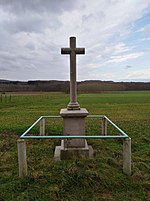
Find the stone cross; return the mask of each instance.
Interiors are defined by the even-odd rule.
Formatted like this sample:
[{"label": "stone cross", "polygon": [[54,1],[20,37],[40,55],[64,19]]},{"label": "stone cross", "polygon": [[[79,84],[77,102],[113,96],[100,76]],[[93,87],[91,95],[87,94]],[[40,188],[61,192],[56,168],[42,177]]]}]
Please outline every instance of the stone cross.
[{"label": "stone cross", "polygon": [[61,48],[61,54],[70,54],[70,102],[67,107],[68,110],[80,110],[80,106],[78,102],[77,101],[77,91],[76,74],[76,54],[85,54],[85,48],[76,48],[76,37],[70,37],[70,48]]}]

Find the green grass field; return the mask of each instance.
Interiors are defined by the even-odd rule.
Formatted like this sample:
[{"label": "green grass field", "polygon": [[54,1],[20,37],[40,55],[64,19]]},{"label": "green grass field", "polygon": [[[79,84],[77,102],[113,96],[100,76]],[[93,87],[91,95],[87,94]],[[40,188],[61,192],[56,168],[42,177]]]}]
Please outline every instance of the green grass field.
[{"label": "green grass field", "polygon": [[[128,92],[116,92],[97,94],[80,94],[78,100],[81,106],[86,108],[91,115],[94,114],[106,115],[122,129],[132,138],[132,175],[129,177],[122,173],[122,140],[88,140],[88,144],[92,145],[95,151],[95,159],[53,162],[53,153],[55,146],[60,144],[60,140],[27,140],[28,172],[28,176],[22,179],[18,177],[17,139],[38,117],[45,115],[59,115],[60,108],[65,108],[69,101],[69,95],[61,93],[17,94],[12,94],[11,101],[4,101],[0,103],[0,195],[0,201],[102,201],[146,201],[150,200],[150,91],[139,91],[135,92],[132,91]],[[48,135],[53,134],[63,134],[63,124],[61,119],[51,119],[46,122],[46,132]],[[91,135],[100,134],[100,124],[99,120],[92,120],[86,120],[86,134]],[[109,124],[108,129],[108,134],[116,134],[116,132]],[[37,126],[32,132],[38,134],[40,128]]]}]

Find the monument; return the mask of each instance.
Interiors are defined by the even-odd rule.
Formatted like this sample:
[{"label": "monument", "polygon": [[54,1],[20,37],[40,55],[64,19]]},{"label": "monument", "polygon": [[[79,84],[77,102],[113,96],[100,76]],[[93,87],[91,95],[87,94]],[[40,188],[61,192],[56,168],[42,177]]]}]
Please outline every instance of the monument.
[{"label": "monument", "polygon": [[[27,176],[27,165],[26,148],[26,144],[24,139],[51,139],[60,138],[66,140],[61,140],[61,146],[56,146],[54,156],[54,160],[64,160],[84,158],[93,158],[93,151],[92,147],[87,144],[85,133],[85,119],[88,115],[88,111],[84,108],[80,108],[80,106],[77,100],[77,94],[76,71],[76,54],[85,54],[85,48],[76,48],[76,37],[70,37],[70,48],[62,48],[61,51],[62,54],[70,54],[70,101],[67,107],[60,110],[60,115],[62,116],[64,124],[64,136],[49,136],[45,135],[45,118],[53,118],[57,117],[60,118],[60,116],[42,116],[35,122],[21,135],[19,140],[17,141],[18,151],[19,176],[20,177]],[[123,139],[123,172],[127,174],[127,175],[131,175],[131,138],[122,130],[116,125],[107,117],[104,115],[90,115],[90,117],[98,118],[102,120],[102,136],[88,136],[89,138],[106,139]],[[116,129],[121,133],[118,135],[107,135],[107,123],[109,123]],[[28,135],[31,130],[36,124],[40,123],[40,136],[38,135],[36,136],[32,134]]]},{"label": "monument", "polygon": [[[60,114],[63,118],[64,128],[64,135],[67,136],[71,136],[69,135],[76,136],[84,136],[85,134],[85,119],[88,114],[88,111],[84,108],[80,108],[80,106],[78,102],[77,101],[77,92],[76,71],[76,54],[85,54],[85,48],[76,48],[76,38],[74,37],[70,37],[70,47],[68,48],[61,48],[61,54],[69,54],[70,56],[70,101],[67,107],[60,110]],[[57,146],[55,149],[54,159],[57,160],[65,160],[79,158],[89,158],[93,157],[93,150],[91,146],[88,146],[87,141],[84,139],[66,139],[61,141],[61,146]]]}]

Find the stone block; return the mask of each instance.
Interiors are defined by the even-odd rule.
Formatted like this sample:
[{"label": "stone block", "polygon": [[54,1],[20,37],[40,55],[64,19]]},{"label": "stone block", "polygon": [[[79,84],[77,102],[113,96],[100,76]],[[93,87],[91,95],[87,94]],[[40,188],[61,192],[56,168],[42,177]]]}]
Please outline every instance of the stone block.
[{"label": "stone block", "polygon": [[[77,136],[84,136],[85,134],[85,118],[88,114],[88,111],[84,108],[79,109],[81,110],[73,110],[73,111],[65,109],[61,109],[60,114],[63,117],[64,121],[64,135],[67,136],[72,136],[70,135]],[[85,139],[66,139],[64,142],[65,149],[66,148],[78,148],[85,147]]]},{"label": "stone block", "polygon": [[54,158],[55,161],[66,160],[84,159],[89,158],[93,158],[94,154],[94,152],[92,146],[88,146],[88,145],[89,144],[85,143],[85,147],[83,148],[66,148],[64,147],[64,143],[62,139],[61,146],[57,146],[55,149]]}]

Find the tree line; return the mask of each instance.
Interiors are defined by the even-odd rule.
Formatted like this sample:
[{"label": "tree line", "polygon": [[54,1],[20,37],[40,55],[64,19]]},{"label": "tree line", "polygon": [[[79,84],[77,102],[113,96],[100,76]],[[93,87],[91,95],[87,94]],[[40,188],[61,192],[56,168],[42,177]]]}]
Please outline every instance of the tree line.
[{"label": "tree line", "polygon": [[[21,81],[16,81],[0,80],[0,91],[1,93],[8,92],[37,92],[41,91],[46,92],[62,92],[69,93],[69,90],[70,86],[69,81],[59,81],[55,80],[45,81],[39,81],[41,80],[23,82]],[[79,93],[99,93],[103,91],[120,91],[139,90],[150,90],[150,82],[117,82],[109,81],[89,80],[87,81],[82,81],[77,83],[78,94]]]}]

